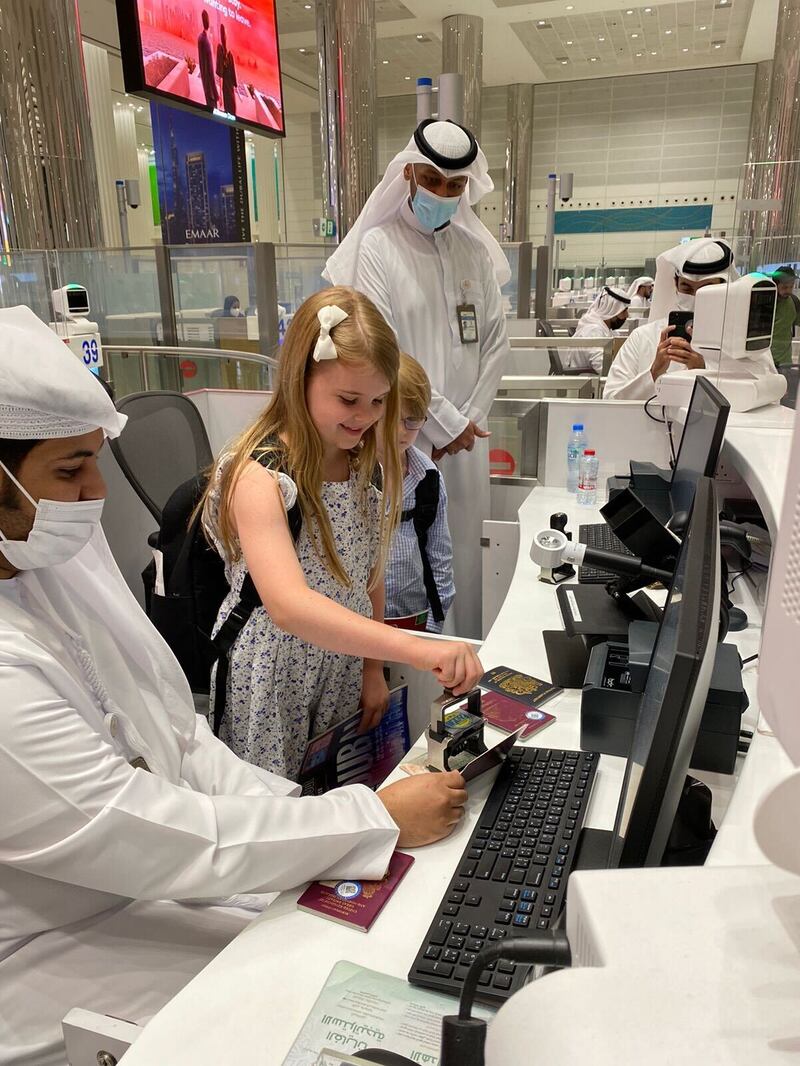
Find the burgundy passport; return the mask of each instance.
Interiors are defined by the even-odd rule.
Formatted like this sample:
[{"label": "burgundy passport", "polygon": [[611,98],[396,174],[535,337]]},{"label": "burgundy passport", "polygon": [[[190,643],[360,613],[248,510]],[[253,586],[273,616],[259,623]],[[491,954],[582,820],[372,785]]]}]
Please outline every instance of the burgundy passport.
[{"label": "burgundy passport", "polygon": [[415,857],[401,852],[394,852],[386,875],[382,881],[343,880],[336,882],[313,882],[297,900],[298,908],[342,924],[367,932],[413,863]]}]

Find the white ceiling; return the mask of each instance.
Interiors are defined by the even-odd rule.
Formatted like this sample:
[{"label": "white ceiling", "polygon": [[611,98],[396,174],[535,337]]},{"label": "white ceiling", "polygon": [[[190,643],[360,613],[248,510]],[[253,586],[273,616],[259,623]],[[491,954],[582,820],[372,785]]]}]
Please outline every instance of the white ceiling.
[{"label": "white ceiling", "polygon": [[[413,92],[417,76],[437,76],[441,71],[441,20],[457,13],[482,16],[484,23],[483,82],[488,85],[568,80],[755,62],[772,57],[779,0],[653,0],[612,7],[608,0],[375,0],[378,52],[377,80],[380,97]],[[277,0],[287,114],[317,108],[317,72],[314,0]],[[114,0],[78,0],[83,36],[119,50]]]}]

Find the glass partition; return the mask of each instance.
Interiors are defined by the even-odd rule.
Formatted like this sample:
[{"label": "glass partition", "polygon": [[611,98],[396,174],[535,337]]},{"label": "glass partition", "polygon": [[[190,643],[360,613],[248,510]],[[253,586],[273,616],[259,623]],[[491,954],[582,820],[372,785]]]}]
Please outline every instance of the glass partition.
[{"label": "glass partition", "polygon": [[48,323],[53,320],[52,290],[58,284],[54,277],[53,267],[46,251],[12,251],[0,255],[0,307],[6,308],[21,305],[29,306],[41,320]]},{"label": "glass partition", "polygon": [[162,338],[162,320],[157,278],[155,251],[151,248],[126,249],[72,249],[53,252],[60,285],[75,283],[85,287],[88,294],[91,320],[97,322],[103,344],[159,344]]},{"label": "glass partition", "polygon": [[277,285],[277,297],[280,308],[280,316],[283,321],[281,336],[297,308],[308,296],[329,286],[329,282],[321,277],[327,259],[335,248],[323,245],[313,245],[291,244],[275,246]]}]

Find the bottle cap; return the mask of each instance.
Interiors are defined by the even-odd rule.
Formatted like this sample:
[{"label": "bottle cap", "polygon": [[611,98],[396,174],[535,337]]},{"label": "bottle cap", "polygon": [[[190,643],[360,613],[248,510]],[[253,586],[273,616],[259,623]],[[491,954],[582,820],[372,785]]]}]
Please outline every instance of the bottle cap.
[{"label": "bottle cap", "polygon": [[584,429],[584,425],[579,423],[580,424],[573,424],[572,428],[574,432],[575,431],[583,431]]},{"label": "bottle cap", "polygon": [[594,456],[596,453],[594,449],[585,449],[584,451],[584,455],[587,456]]}]

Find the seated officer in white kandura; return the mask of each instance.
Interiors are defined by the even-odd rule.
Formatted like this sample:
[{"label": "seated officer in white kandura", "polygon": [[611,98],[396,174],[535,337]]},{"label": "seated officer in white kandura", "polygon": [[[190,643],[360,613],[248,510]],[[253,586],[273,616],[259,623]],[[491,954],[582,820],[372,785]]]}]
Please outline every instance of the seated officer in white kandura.
[{"label": "seated officer in white kandura", "polygon": [[0,1062],[5,1066],[60,1066],[66,1061],[59,1022],[76,1005],[143,1023],[177,992],[270,901],[262,895],[231,898],[233,893],[269,893],[315,878],[381,878],[396,844],[419,845],[446,835],[464,811],[463,779],[457,773],[411,777],[376,794],[358,784],[315,798],[293,798],[298,786],[239,760],[194,712],[190,691],[176,661],[125,585],[99,525],[105,489],[96,461],[105,436],[116,437],[125,423],[100,385],[55,335],[28,310],[21,307],[0,311],[0,911]]},{"label": "seated officer in white kandura", "polygon": [[[628,317],[629,299],[624,293],[617,292],[611,286],[605,286],[580,320],[573,336],[577,338],[601,338],[605,341],[614,336],[614,331],[620,329]],[[566,349],[564,361],[566,368],[593,371],[598,375],[602,373],[604,352],[603,348],[582,348]]]},{"label": "seated officer in white kandura", "polygon": [[634,317],[643,317],[650,309],[654,284],[654,279],[649,276],[639,276],[632,282],[627,291],[627,295],[631,301],[629,309],[631,313],[638,312]]},{"label": "seated officer in white kandura", "polygon": [[[680,245],[663,253],[658,257],[652,305],[647,324],[632,331],[611,365],[604,391],[604,399],[648,399],[656,393],[655,381],[664,373],[689,369],[703,369],[707,365],[702,355],[693,349],[689,341],[671,336],[675,327],[667,324],[668,315],[671,310],[694,311],[695,293],[705,285],[728,283],[738,278],[731,249],[726,241],[704,238]],[[725,359],[721,369],[740,373],[744,370],[758,374],[776,373],[771,357],[767,351],[743,361]]]}]

